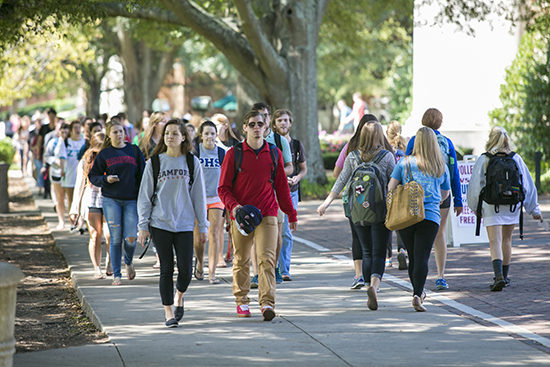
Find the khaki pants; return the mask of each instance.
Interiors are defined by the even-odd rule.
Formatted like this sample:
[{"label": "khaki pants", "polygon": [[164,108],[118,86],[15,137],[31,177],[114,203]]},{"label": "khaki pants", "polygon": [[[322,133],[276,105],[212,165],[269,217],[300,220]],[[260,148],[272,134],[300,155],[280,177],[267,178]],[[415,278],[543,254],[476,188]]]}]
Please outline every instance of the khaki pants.
[{"label": "khaki pants", "polygon": [[274,308],[276,287],[275,276],[275,256],[278,230],[277,217],[273,216],[266,216],[262,221],[250,235],[244,236],[238,231],[235,225],[235,221],[232,221],[231,228],[231,232],[234,248],[233,273],[233,293],[236,297],[235,301],[237,305],[249,304],[250,300],[248,296],[250,289],[250,259],[251,247],[255,238],[256,246],[256,253],[258,264],[258,298],[261,307],[268,305]]}]

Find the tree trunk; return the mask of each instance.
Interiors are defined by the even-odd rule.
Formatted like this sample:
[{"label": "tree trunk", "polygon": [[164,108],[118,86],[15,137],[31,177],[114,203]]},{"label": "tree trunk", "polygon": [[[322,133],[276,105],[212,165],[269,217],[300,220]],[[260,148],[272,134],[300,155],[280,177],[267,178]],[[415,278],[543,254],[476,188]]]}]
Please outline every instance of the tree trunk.
[{"label": "tree trunk", "polygon": [[142,111],[151,109],[152,103],[157,97],[159,91],[166,76],[172,67],[175,52],[180,45],[175,45],[168,52],[162,51],[157,51],[149,47],[145,41],[137,41],[132,38],[130,33],[123,29],[118,29],[117,34],[119,42],[117,49],[123,68],[124,82],[124,98],[127,110],[126,113],[128,119],[132,124],[141,119]]},{"label": "tree trunk", "polygon": [[101,89],[100,85],[102,80],[100,79],[99,83],[88,83],[88,88],[86,91],[86,116],[88,117],[97,118],[100,114],[100,101]]}]

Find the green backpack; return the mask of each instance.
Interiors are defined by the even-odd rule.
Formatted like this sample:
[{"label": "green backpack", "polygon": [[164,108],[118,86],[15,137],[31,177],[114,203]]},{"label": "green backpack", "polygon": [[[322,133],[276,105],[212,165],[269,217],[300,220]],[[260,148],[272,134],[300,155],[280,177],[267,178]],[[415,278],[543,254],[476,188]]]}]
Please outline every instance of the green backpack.
[{"label": "green backpack", "polygon": [[[386,190],[381,179],[381,172],[379,164],[385,154],[390,152],[386,150],[380,150],[371,162],[362,162],[353,172],[344,190],[343,198],[345,215],[352,220],[353,223],[363,226],[368,226],[385,222],[386,210],[386,205],[385,198]],[[359,150],[349,153],[354,155],[358,162],[361,162]]]}]

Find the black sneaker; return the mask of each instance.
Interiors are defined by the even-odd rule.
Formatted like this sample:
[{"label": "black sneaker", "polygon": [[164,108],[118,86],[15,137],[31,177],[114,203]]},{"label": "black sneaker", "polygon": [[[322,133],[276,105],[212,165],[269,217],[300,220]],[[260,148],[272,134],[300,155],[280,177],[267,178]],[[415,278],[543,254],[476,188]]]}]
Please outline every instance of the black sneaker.
[{"label": "black sneaker", "polygon": [[510,278],[506,278],[504,279],[505,281],[505,287],[508,287],[511,283],[511,282]]},{"label": "black sneaker", "polygon": [[171,318],[171,319],[165,321],[165,326],[168,328],[175,328],[179,326],[178,322],[175,318]]},{"label": "black sneaker", "polygon": [[490,290],[493,291],[501,291],[504,286],[505,288],[506,283],[502,274],[499,274],[498,276],[494,278],[494,282],[491,286],[490,284]]}]

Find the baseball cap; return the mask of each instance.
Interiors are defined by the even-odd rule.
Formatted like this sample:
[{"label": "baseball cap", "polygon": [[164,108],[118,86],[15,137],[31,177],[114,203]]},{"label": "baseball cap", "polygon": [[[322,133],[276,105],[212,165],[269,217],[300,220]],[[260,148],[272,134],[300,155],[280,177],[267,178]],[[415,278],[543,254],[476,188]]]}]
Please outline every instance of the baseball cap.
[{"label": "baseball cap", "polygon": [[236,219],[236,226],[239,231],[243,236],[247,236],[254,231],[256,227],[260,224],[263,218],[260,210],[256,207],[252,205],[245,205],[237,211],[235,221]]}]

